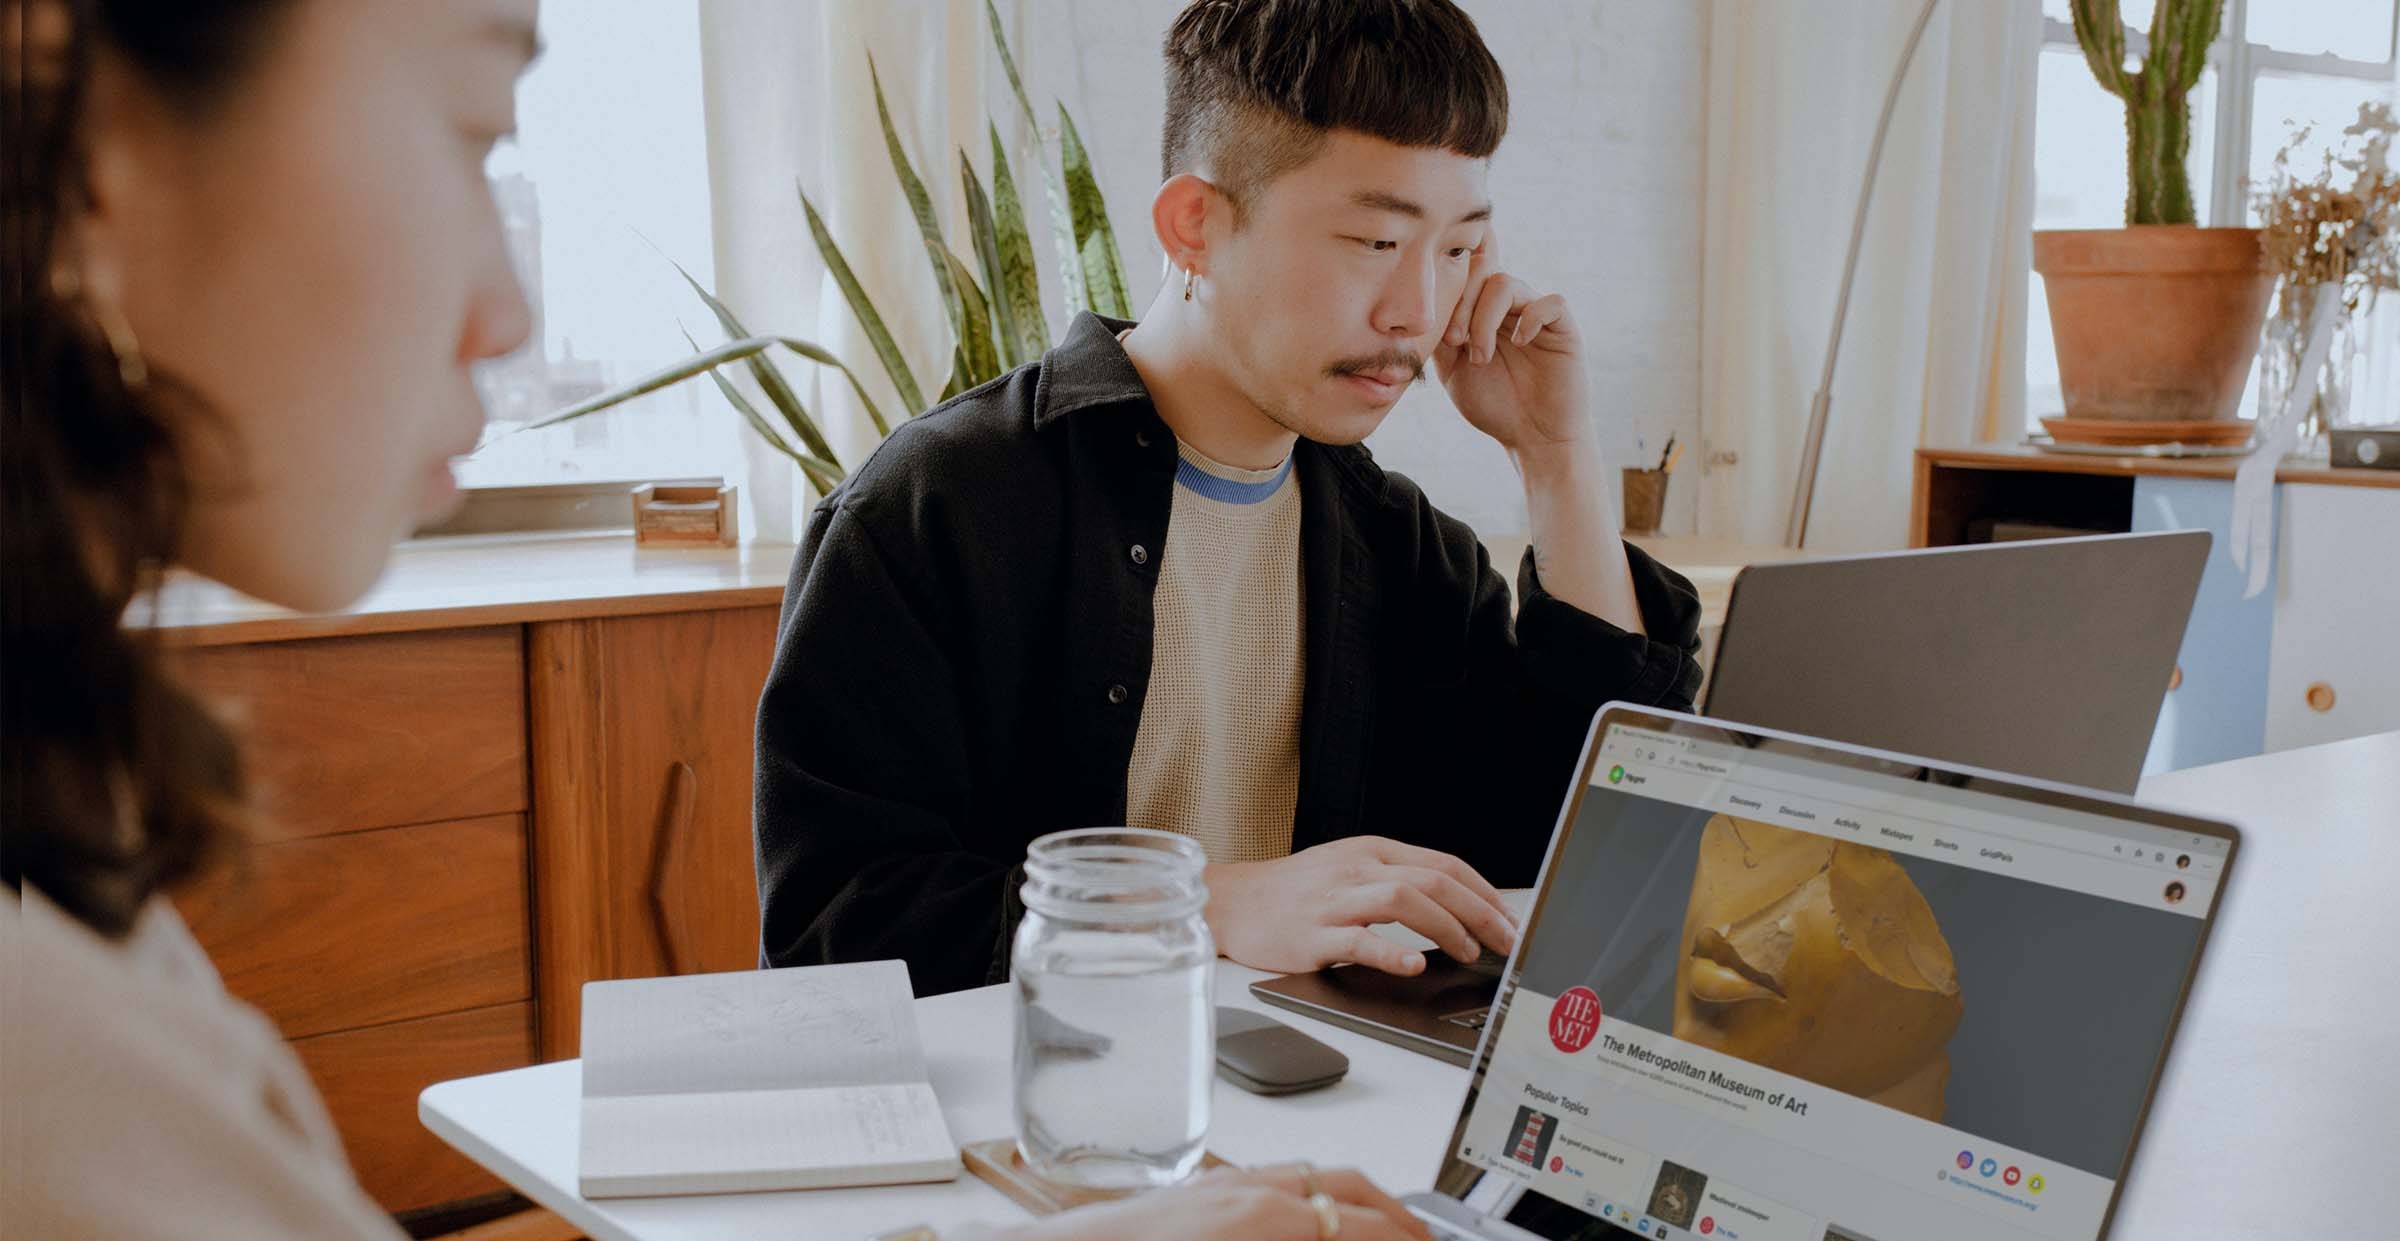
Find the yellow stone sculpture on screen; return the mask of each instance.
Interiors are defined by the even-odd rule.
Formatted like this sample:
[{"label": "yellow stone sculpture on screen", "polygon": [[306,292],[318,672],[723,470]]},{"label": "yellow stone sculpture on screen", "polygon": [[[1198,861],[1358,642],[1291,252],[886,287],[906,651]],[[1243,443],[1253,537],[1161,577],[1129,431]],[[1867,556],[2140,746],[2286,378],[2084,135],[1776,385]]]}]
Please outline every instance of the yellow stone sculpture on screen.
[{"label": "yellow stone sculpture on screen", "polygon": [[1719,814],[1704,829],[1682,936],[1672,1033],[1678,1038],[1929,1119],[1941,1119],[1950,1065],[1946,1047],[1964,1012],[1954,959],[1931,908],[1911,878],[1888,851]]}]

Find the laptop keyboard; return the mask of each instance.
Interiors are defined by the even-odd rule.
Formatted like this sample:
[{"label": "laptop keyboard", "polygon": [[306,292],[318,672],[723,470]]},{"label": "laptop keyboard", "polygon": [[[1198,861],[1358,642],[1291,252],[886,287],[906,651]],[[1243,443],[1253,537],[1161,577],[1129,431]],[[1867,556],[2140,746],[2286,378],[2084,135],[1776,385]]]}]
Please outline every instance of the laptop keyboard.
[{"label": "laptop keyboard", "polygon": [[[1426,1225],[1435,1241],[1490,1241],[1480,1234],[1463,1231],[1439,1218],[1421,1210],[1411,1209],[1410,1214]],[[1611,1226],[1605,1229],[1608,1236],[1620,1236],[1630,1231],[1630,1225],[1611,1222]],[[1660,1235],[1666,1235],[1663,1224],[1660,1229]]]}]

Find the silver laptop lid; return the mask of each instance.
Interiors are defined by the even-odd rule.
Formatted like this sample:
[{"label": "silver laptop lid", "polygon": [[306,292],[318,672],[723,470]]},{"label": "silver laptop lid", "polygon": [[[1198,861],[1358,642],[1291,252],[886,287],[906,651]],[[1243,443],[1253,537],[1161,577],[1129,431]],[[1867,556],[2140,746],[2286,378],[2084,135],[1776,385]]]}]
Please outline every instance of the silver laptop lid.
[{"label": "silver laptop lid", "polygon": [[2129,794],[2139,782],[2207,559],[2211,536],[2196,530],[1967,546],[1752,566],[1736,578],[1704,700],[1703,714],[1863,746],[1898,750],[1949,762]]},{"label": "silver laptop lid", "polygon": [[1476,1213],[1546,1237],[1593,1236],[1596,1223],[1655,1238],[1743,1241],[2090,1240],[2104,1236],[2238,845],[2233,827],[2094,793],[1694,717],[1612,704],[1597,718],[1472,1071],[1437,1188]]}]

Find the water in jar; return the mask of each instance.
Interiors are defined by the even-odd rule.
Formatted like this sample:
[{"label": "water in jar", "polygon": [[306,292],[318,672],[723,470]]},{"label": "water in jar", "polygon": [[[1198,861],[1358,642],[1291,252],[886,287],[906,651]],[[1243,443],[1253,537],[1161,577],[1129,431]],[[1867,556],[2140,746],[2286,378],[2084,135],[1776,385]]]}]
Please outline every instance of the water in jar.
[{"label": "water in jar", "polygon": [[1014,972],[1018,996],[1016,1121],[1022,1152],[1035,1170],[1054,1180],[1096,1188],[1142,1188],[1178,1183],[1196,1170],[1204,1151],[1213,1081],[1213,952],[1206,944],[1129,934],[1051,929],[1046,934],[1020,934]]}]

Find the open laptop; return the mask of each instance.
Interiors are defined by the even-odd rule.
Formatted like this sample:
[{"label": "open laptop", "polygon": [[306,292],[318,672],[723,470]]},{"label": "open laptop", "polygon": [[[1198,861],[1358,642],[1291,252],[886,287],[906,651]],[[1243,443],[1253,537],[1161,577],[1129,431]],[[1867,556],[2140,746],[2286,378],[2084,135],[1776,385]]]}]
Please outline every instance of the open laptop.
[{"label": "open laptop", "polygon": [[[1706,696],[1706,715],[2079,786],[2130,793],[2138,782],[2208,553],[2211,537],[2201,530],[1969,546],[1753,566],[1736,577]],[[1465,1065],[1479,1039],[1501,970],[1496,955],[1469,966],[1430,953],[1426,970],[1410,978],[1348,965],[1256,984],[1258,999],[1453,1063]]]},{"label": "open laptop", "polygon": [[1441,1234],[1494,1241],[1634,1235],[1736,1241],[2089,1241],[2106,1235],[2238,847],[2233,827],[2100,794],[1695,717],[1613,705],[1598,716],[1468,1081],[1435,1188],[1405,1200]]}]

